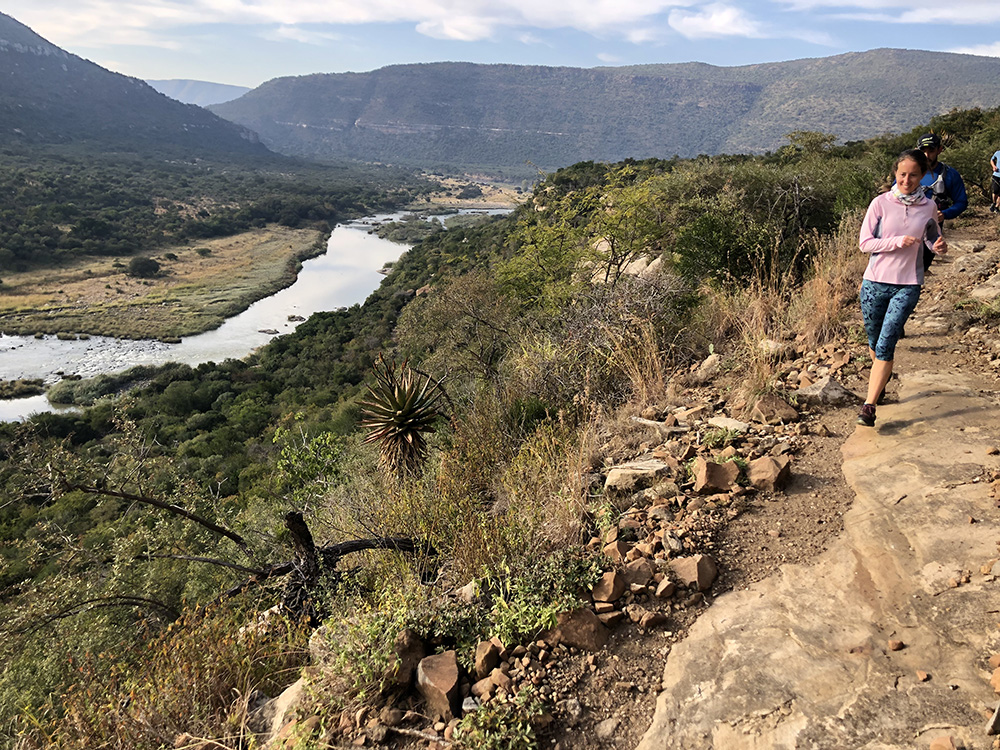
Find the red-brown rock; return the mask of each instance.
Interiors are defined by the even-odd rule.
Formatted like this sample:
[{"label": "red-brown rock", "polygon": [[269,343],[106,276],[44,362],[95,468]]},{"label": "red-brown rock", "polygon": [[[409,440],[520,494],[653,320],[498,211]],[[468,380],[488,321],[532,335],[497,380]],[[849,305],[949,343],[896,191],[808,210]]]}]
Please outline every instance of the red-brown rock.
[{"label": "red-brown rock", "polygon": [[630,587],[634,585],[639,586],[644,586],[648,585],[656,571],[656,569],[651,561],[646,558],[638,558],[628,563],[623,570],[623,577],[626,584]]},{"label": "red-brown rock", "polygon": [[489,678],[496,688],[503,690],[510,693],[513,685],[513,682],[511,678],[506,672],[499,668],[495,668],[491,673]]},{"label": "red-brown rock", "polygon": [[646,630],[654,627],[658,627],[664,625],[668,622],[668,617],[664,613],[651,611],[645,613],[640,619],[638,624],[641,629]]},{"label": "red-brown rock", "polygon": [[942,737],[938,737],[932,740],[929,747],[929,750],[958,750],[954,740],[951,736],[944,736]]},{"label": "red-brown rock", "polygon": [[610,634],[595,613],[588,609],[579,609],[559,615],[557,626],[545,638],[551,643],[560,643],[590,651],[597,651],[604,647]]},{"label": "red-brown rock", "polygon": [[674,595],[676,588],[675,584],[670,580],[665,578],[658,583],[655,594],[658,598],[669,598]]},{"label": "red-brown rock", "polygon": [[799,415],[797,411],[785,401],[775,394],[765,394],[758,399],[751,412],[752,421],[773,425],[798,421]]},{"label": "red-brown rock", "polygon": [[456,653],[454,650],[426,657],[419,662],[417,669],[417,688],[426,701],[428,715],[448,721],[457,716],[459,705],[459,672]]},{"label": "red-brown rock", "polygon": [[594,587],[592,593],[592,597],[595,602],[614,602],[621,598],[627,587],[626,577],[616,571],[610,571],[603,574],[601,578]]},{"label": "red-brown rock", "polygon": [[480,679],[486,677],[496,667],[500,660],[500,649],[496,644],[491,641],[482,641],[477,645],[474,664],[475,676]]},{"label": "red-brown rock", "polygon": [[412,629],[407,628],[398,633],[394,646],[394,660],[390,670],[390,678],[395,685],[405,687],[411,684],[416,670],[419,663],[426,655],[425,647],[422,640]]},{"label": "red-brown rock", "polygon": [[609,628],[617,627],[625,618],[625,613],[618,611],[610,611],[612,612],[602,613],[597,615],[602,624]]},{"label": "red-brown rock", "polygon": [[694,469],[695,478],[694,491],[700,494],[714,494],[730,491],[738,478],[740,470],[739,465],[731,461],[718,463],[699,457],[695,460]]},{"label": "red-brown rock", "polygon": [[471,687],[471,695],[472,695],[481,700],[492,695],[496,688],[496,685],[490,676],[487,676],[474,683]]},{"label": "red-brown rock", "polygon": [[710,556],[698,554],[693,556],[673,559],[669,562],[672,573],[682,583],[690,587],[694,587],[701,591],[709,589],[717,576],[718,570],[714,560]]},{"label": "red-brown rock", "polygon": [[603,550],[604,554],[617,564],[623,563],[629,550],[629,545],[622,541],[615,541],[604,546]]},{"label": "red-brown rock", "polygon": [[748,477],[751,485],[760,491],[771,492],[782,489],[787,483],[791,475],[790,465],[791,461],[790,456],[785,455],[777,457],[763,456],[751,462],[748,468]]}]

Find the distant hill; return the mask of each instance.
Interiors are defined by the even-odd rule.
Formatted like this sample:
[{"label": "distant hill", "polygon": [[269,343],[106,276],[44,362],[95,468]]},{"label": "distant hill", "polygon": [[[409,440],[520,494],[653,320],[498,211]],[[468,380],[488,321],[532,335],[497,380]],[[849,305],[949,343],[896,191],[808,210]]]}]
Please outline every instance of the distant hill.
[{"label": "distant hill", "polygon": [[149,80],[145,82],[162,94],[187,104],[192,104],[202,107],[226,102],[237,98],[248,92],[250,88],[246,87],[194,80],[174,79],[166,80]]},{"label": "distant hill", "polygon": [[951,109],[1000,106],[1000,59],[958,54],[884,49],[815,59],[727,68],[697,63],[586,69],[558,67],[440,63],[392,66],[365,73],[322,74],[274,79],[230,102],[211,106],[213,112],[256,131],[270,148],[284,153],[324,159],[348,158],[409,164],[523,167],[528,162],[547,170],[579,161],[726,153],[763,153],[786,143],[785,135],[800,129],[835,134],[840,141],[858,140],[888,132],[905,131]]},{"label": "distant hill", "polygon": [[86,143],[105,149],[119,151],[160,149],[195,154],[254,154],[267,152],[254,133],[195,106],[183,104],[159,93],[142,81],[111,72],[53,45],[10,16],[0,14],[0,146],[12,145]]}]

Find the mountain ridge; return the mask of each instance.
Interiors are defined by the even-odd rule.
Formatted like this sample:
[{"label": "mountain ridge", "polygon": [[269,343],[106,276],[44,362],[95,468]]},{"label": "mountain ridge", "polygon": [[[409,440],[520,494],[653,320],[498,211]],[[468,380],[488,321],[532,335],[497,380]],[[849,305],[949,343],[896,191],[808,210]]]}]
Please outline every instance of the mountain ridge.
[{"label": "mountain ridge", "polygon": [[224,120],[202,108],[179,103],[158,92],[141,80],[112,72],[52,44],[10,16],[0,13],[0,132],[0,145],[61,144],[86,142],[106,150],[146,150],[156,147],[179,149],[192,154],[225,153],[266,154],[256,134],[242,126]]},{"label": "mountain ridge", "polygon": [[239,97],[251,90],[249,87],[197,80],[185,79],[146,79],[146,83],[162,94],[186,104],[192,104],[202,107],[223,103]]},{"label": "mountain ridge", "polygon": [[700,63],[581,68],[443,62],[394,65],[363,73],[316,74],[272,79],[236,100],[210,107],[212,112],[257,131],[265,143],[278,152],[321,159],[348,158],[432,166],[438,163],[515,167],[531,163],[546,170],[580,161],[732,153],[763,153],[784,145],[788,132],[816,129],[848,142],[900,131],[956,108],[998,106],[1000,98],[994,83],[1000,73],[1000,59],[889,48],[827,57],[726,68]]}]

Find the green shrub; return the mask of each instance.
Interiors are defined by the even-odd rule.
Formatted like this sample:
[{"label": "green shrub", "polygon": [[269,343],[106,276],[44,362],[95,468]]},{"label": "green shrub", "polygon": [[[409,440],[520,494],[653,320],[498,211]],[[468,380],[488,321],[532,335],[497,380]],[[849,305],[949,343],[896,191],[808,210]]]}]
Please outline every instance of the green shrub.
[{"label": "green shrub", "polygon": [[531,687],[524,687],[515,697],[507,699],[496,698],[465,717],[455,729],[454,740],[457,746],[469,750],[532,750],[538,746],[534,723],[544,715],[544,705]]},{"label": "green shrub", "polygon": [[705,447],[711,449],[725,447],[733,443],[737,439],[738,435],[736,431],[725,428],[715,428],[707,431],[701,439],[701,444]]},{"label": "green shrub", "polygon": [[602,572],[600,562],[596,558],[580,556],[576,551],[559,551],[539,560],[520,560],[520,570],[508,570],[508,575],[497,577],[491,581],[493,590],[493,605],[491,616],[493,633],[507,645],[537,638],[541,633],[554,627],[559,614],[577,609],[585,604],[586,593],[595,585]]},{"label": "green shrub", "polygon": [[137,278],[150,278],[156,276],[160,270],[160,265],[156,260],[146,257],[137,257],[131,259],[127,266],[127,275]]}]

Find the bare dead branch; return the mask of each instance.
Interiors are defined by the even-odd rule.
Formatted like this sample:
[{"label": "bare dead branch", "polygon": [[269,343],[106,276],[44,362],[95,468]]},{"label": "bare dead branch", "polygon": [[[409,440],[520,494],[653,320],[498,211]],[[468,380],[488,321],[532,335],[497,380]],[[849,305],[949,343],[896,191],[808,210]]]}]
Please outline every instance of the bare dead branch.
[{"label": "bare dead branch", "polygon": [[315,588],[320,576],[320,564],[313,538],[301,512],[293,511],[285,515],[285,525],[291,535],[295,555],[292,565],[292,578],[288,581],[283,598],[283,604],[286,609],[298,616],[307,616],[311,621],[317,619],[312,602],[311,591]]},{"label": "bare dead branch", "polygon": [[180,506],[150,497],[101,487],[88,486],[71,483],[63,480],[65,490],[78,491],[99,496],[112,497],[149,505],[188,519],[197,523],[217,534],[232,540],[251,560],[255,559],[248,545],[242,536],[199,515]]},{"label": "bare dead branch", "polygon": [[174,554],[149,553],[135,556],[135,560],[146,559],[173,559],[194,562],[199,562],[228,568],[258,576],[264,575],[270,572],[266,569],[248,567],[218,559],[205,557]]},{"label": "bare dead branch", "polygon": [[121,595],[111,595],[82,600],[46,616],[39,622],[19,632],[34,632],[51,623],[97,609],[116,607],[145,607],[158,610],[172,620],[178,619],[181,615],[176,609],[162,602],[144,597]]},{"label": "bare dead branch", "polygon": [[[315,552],[325,570],[334,572],[342,557],[352,553],[374,549],[394,550],[399,552],[411,554],[422,553],[432,558],[437,554],[429,543],[406,537],[377,537],[365,539],[352,540],[316,548]],[[224,591],[214,600],[215,604],[238,595],[252,587],[260,585],[270,579],[290,574],[296,569],[296,561],[290,561],[273,565],[257,573]]]}]

